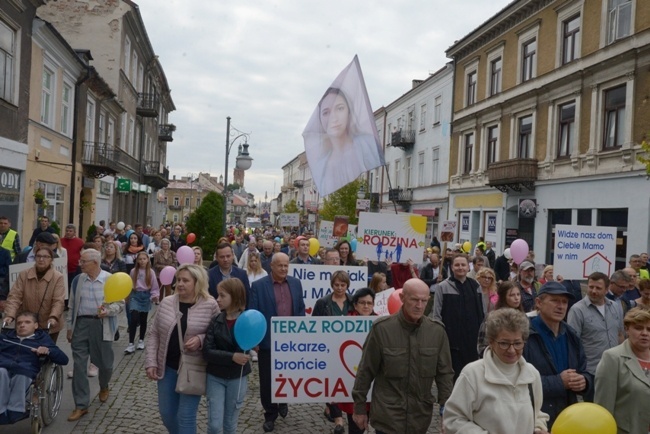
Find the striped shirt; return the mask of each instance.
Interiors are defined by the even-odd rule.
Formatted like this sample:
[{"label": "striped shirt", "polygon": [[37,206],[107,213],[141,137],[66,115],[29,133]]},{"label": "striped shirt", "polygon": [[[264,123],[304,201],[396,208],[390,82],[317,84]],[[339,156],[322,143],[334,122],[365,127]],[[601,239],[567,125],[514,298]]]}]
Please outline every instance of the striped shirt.
[{"label": "striped shirt", "polygon": [[[78,289],[80,292],[80,301],[77,316],[88,315],[98,315],[98,310],[101,306],[104,300],[104,285],[107,279],[111,274],[101,271],[95,280],[92,280],[89,275],[86,279],[83,279],[83,284]],[[78,277],[81,279],[83,274]]]}]

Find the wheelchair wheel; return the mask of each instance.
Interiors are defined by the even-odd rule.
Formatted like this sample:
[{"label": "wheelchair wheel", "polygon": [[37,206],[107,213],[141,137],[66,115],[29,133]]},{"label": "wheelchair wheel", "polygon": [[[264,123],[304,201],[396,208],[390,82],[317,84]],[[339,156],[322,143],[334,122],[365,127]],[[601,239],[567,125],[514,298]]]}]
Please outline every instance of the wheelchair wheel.
[{"label": "wheelchair wheel", "polygon": [[61,366],[52,363],[48,363],[45,368],[43,379],[41,409],[42,420],[44,426],[50,425],[54,420],[58,414],[61,404],[63,388],[63,370]]},{"label": "wheelchair wheel", "polygon": [[40,418],[36,417],[32,417],[31,420],[31,433],[34,434],[41,434],[42,429],[43,425],[41,423]]}]

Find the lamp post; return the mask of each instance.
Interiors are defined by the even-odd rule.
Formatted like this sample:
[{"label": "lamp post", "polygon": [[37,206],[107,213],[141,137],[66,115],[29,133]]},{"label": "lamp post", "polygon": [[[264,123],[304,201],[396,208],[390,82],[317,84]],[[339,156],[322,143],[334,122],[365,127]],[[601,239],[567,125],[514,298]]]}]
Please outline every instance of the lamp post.
[{"label": "lamp post", "polygon": [[236,161],[236,167],[241,170],[248,170],[252,164],[252,159],[249,154],[247,141],[250,134],[242,132],[233,127],[232,129],[239,134],[230,141],[231,119],[228,115],[227,119],[226,140],[225,163],[224,180],[223,187],[224,207],[222,219],[224,235],[227,235],[227,229],[226,225],[227,217],[228,189],[228,168],[230,151],[234,143],[240,138],[244,137],[244,144],[240,144]]}]

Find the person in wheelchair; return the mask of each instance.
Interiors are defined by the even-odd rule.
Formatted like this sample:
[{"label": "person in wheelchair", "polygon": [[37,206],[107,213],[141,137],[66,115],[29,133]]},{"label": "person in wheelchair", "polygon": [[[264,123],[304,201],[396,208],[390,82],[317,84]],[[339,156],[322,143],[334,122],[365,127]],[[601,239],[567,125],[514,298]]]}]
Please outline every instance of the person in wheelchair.
[{"label": "person in wheelchair", "polygon": [[69,360],[67,355],[56,346],[46,331],[38,328],[38,316],[32,312],[21,312],[16,319],[16,328],[0,334],[0,423],[11,423],[22,418],[26,411],[26,392],[40,371],[42,363],[41,357],[46,357],[52,362],[59,365],[66,365]]}]

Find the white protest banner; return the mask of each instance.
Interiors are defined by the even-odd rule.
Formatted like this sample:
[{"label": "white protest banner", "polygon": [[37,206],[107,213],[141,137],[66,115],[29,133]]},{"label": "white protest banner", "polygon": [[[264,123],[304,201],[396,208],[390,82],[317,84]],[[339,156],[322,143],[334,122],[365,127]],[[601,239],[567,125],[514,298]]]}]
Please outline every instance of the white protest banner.
[{"label": "white protest banner", "polygon": [[617,227],[609,227],[570,225],[555,225],[555,238],[553,262],[555,276],[560,275],[565,279],[586,279],[592,272],[601,272],[608,276],[614,271],[616,254],[616,245]]},{"label": "white protest banner", "polygon": [[300,213],[284,213],[279,215],[279,221],[280,227],[298,227],[300,223],[299,214]]},{"label": "white protest banner", "polygon": [[440,227],[440,231],[439,238],[441,242],[454,242],[456,236],[457,222],[454,220],[446,220],[441,222]]},{"label": "white protest banner", "polygon": [[298,278],[301,282],[306,312],[309,316],[310,315],[317,300],[331,293],[331,277],[334,272],[338,270],[342,270],[347,272],[350,278],[350,284],[347,292],[352,295],[356,289],[364,288],[368,286],[368,271],[367,266],[332,266],[305,264],[289,264],[289,271],[288,275]]},{"label": "white protest banner", "polygon": [[374,312],[379,316],[383,316],[390,315],[388,308],[388,300],[390,296],[395,290],[394,288],[390,288],[383,291],[379,292],[375,295],[374,306]]},{"label": "white protest banner", "polygon": [[[15,264],[9,266],[9,280],[10,288],[12,288],[16,281],[20,272],[24,270],[32,268],[35,264],[34,262],[25,263]],[[60,258],[62,257],[53,259],[53,267],[58,271],[63,274],[64,277],[63,280],[65,288],[66,300],[68,293],[67,262],[67,258]]]},{"label": "white protest banner", "polygon": [[[321,221],[320,224],[317,238],[319,242],[320,246],[328,248],[333,248],[339,240],[339,237],[334,237],[333,232],[334,222],[330,221]],[[356,238],[356,225],[348,224],[348,235]]]},{"label": "white protest banner", "polygon": [[393,262],[405,263],[410,259],[417,263],[421,263],[425,240],[427,217],[414,214],[405,214],[367,213],[360,213],[357,237],[357,248],[354,256],[361,258],[369,258],[373,260],[382,261],[392,257]]},{"label": "white protest banner", "polygon": [[[351,394],[366,337],[371,328],[376,316],[341,316],[337,317],[271,317],[271,346],[272,402],[280,403],[352,402]],[[368,402],[372,394],[368,393]]]}]

